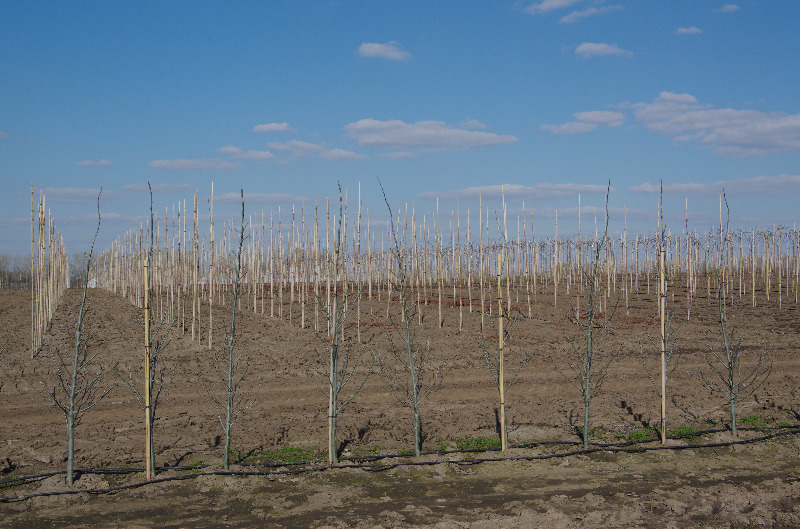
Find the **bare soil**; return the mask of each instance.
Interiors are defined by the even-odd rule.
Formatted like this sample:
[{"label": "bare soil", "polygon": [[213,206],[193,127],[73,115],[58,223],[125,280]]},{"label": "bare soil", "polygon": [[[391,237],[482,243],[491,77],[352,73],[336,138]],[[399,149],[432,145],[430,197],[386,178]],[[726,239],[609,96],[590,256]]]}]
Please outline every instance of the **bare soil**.
[{"label": "bare soil", "polygon": [[[460,308],[450,296],[439,328],[437,299],[422,305],[423,325],[414,325],[419,339],[430,346],[432,364],[445,363],[442,387],[423,403],[424,457],[376,457],[402,454],[413,448],[411,414],[388,389],[375,365],[362,392],[341,412],[339,434],[343,468],[287,473],[327,465],[327,392],[307,372],[323,362],[321,344],[311,328],[300,328],[300,306],[292,307],[292,320],[273,318],[245,300],[237,315],[237,353],[249,367],[243,387],[257,399],[233,427],[234,472],[273,472],[268,475],[220,475],[222,442],[219,421],[209,413],[208,392],[221,378],[215,359],[231,314],[223,306],[214,306],[214,349],[208,350],[207,313],[201,320],[201,343],[193,342],[179,321],[163,357],[170,374],[154,432],[159,467],[206,465],[194,470],[161,469],[158,478],[186,477],[108,493],[84,492],[0,503],[3,527],[499,527],[800,527],[800,435],[785,426],[800,424],[800,306],[784,291],[781,309],[774,291],[769,302],[760,290],[757,308],[752,307],[749,294],[726,308],[727,324],[743,339],[748,361],[765,346],[772,351],[773,367],[768,381],[737,407],[741,430],[736,440],[726,428],[730,421],[727,401],[698,378],[697,369],[711,376],[701,353],[720,336],[715,295],[693,301],[690,320],[681,326],[676,349],[691,356],[673,373],[668,386],[668,430],[715,430],[703,436],[668,440],[668,448],[638,452],[616,451],[610,444],[626,442],[631,434],[656,437],[660,401],[643,366],[638,344],[641,337],[652,373],[657,373],[657,354],[644,333],[658,336],[656,297],[642,285],[638,297],[610,299],[618,307],[609,321],[613,333],[604,343],[600,361],[622,350],[612,373],[591,403],[594,452],[565,455],[579,450],[577,428],[582,425],[583,405],[569,364],[576,361],[567,336],[580,345],[580,332],[567,316],[575,313],[575,296],[561,291],[555,308],[552,292],[538,291],[531,317],[518,319],[506,358],[507,371],[514,372],[525,351],[536,351],[506,397],[512,445],[534,444],[501,452],[452,452],[463,439],[498,438],[498,392],[476,340],[481,321],[478,298]],[[57,378],[48,352],[70,348],[68,333],[81,293],[70,289],[60,305],[41,351],[30,358],[30,291],[0,291],[0,340],[6,343],[0,382],[0,481],[65,469],[66,437],[63,413],[45,404]],[[143,335],[134,307],[119,295],[92,289],[88,298],[91,346],[105,370],[105,386],[117,383],[105,399],[87,413],[77,429],[76,466],[86,469],[142,467],[144,441],[143,414],[131,389],[112,371],[126,374],[129,360],[136,367],[143,362],[134,347]],[[5,498],[63,491],[94,491],[141,483],[144,475],[85,472],[70,490],[62,473],[23,484],[5,483],[0,493]],[[373,351],[387,359],[391,329],[384,299],[361,300],[361,337],[368,350],[359,372],[366,371]],[[258,466],[302,449],[304,457],[321,460],[302,466]],[[676,321],[686,317],[686,302],[678,291]],[[780,436],[747,444],[725,444],[779,432]],[[660,448],[659,442],[651,441],[623,448]],[[527,315],[525,293],[513,302]],[[354,318],[347,334],[355,340],[359,331]],[[496,341],[486,316],[487,343]],[[313,307],[305,316],[314,324]],[[361,463],[382,466],[355,469]]]}]

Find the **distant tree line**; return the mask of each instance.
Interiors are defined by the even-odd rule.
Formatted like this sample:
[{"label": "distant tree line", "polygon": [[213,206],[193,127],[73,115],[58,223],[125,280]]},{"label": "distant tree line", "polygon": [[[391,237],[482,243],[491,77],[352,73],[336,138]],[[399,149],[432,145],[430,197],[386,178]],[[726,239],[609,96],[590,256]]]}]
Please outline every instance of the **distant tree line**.
[{"label": "distant tree line", "polygon": [[[29,255],[18,255],[0,254],[0,290],[17,289],[31,289],[31,261]],[[81,252],[72,254],[70,258],[70,287],[75,288],[82,288],[86,280],[86,254]]]}]

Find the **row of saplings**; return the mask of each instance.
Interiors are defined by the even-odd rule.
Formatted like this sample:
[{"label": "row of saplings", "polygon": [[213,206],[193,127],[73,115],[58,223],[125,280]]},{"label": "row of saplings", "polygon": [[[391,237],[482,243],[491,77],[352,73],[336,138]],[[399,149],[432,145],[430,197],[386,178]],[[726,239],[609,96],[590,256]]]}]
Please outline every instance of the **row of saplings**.
[{"label": "row of saplings", "polygon": [[[344,338],[343,332],[362,292],[344,298],[335,293],[330,302],[319,299],[319,305],[327,321],[326,332],[316,332],[322,346],[315,361],[305,362],[310,375],[318,381],[329,397],[329,464],[338,463],[337,416],[359,393],[376,364],[387,385],[412,412],[415,455],[421,455],[420,406],[427,397],[441,386],[444,364],[432,361],[428,344],[416,334],[416,308],[407,290],[406,269],[392,224],[397,269],[394,289],[401,306],[400,314],[391,321],[389,354],[381,355]],[[93,367],[97,354],[88,347],[91,333],[85,329],[86,293],[85,287],[74,326],[69,332],[69,348],[47,347],[55,367],[56,385],[40,384],[53,405],[64,414],[68,441],[66,481],[71,486],[74,478],[74,431],[82,416],[113,389],[103,385],[104,370]],[[596,304],[602,245],[596,244],[594,255],[583,274],[587,305],[587,316],[571,319],[579,332],[578,341],[567,336],[575,359],[561,373],[578,387],[584,405],[583,448],[589,447],[590,403],[608,377],[622,350],[602,355],[604,339],[611,333],[608,324],[614,316],[599,319]],[[223,432],[223,467],[229,469],[231,446],[231,429],[241,414],[255,403],[255,395],[245,384],[249,366],[236,353],[236,317],[245,226],[243,201],[236,266],[231,269],[230,324],[216,358],[221,375],[208,386],[208,411],[218,420]],[[737,343],[725,327],[724,306],[719,297],[720,346],[704,352],[711,376],[698,371],[700,378],[729,400],[732,432],[736,434],[736,403],[751,395],[768,377],[772,364],[770,349],[765,347],[749,364],[744,362],[741,338]],[[152,329],[147,303],[140,323],[145,329],[144,376],[128,364],[126,371],[115,371],[118,376],[134,393],[145,414],[147,431],[146,469],[149,479],[156,467],[152,433],[160,397],[168,375],[159,357],[169,343],[169,335],[174,323],[161,318]],[[517,318],[503,311],[501,298],[499,311],[492,320],[497,346],[488,346],[479,332],[478,342],[500,393],[500,448],[506,449],[505,395],[534,353],[525,354],[507,378],[503,355]],[[662,400],[661,436],[664,441],[664,396],[668,377],[679,365],[678,355],[673,355],[680,325],[666,305],[665,269],[662,264],[660,302],[662,322],[661,336],[649,340],[662,357],[660,385],[648,369],[648,374]],[[342,227],[340,214],[333,263],[337,266]],[[86,274],[88,278],[91,255],[100,225],[98,196],[98,222],[87,262]],[[500,282],[502,274],[498,269],[498,292],[502,292]],[[140,376],[145,382],[140,386],[135,382]]]}]

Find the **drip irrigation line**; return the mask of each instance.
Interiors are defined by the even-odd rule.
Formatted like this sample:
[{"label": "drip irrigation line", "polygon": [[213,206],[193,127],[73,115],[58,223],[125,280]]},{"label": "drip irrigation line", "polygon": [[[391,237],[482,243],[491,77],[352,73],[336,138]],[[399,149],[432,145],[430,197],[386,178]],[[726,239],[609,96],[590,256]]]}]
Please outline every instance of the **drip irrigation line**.
[{"label": "drip irrigation line", "polygon": [[[755,438],[695,445],[641,446],[631,448],[624,446],[597,446],[584,450],[576,450],[551,454],[452,460],[407,461],[385,464],[371,464],[357,463],[341,464],[334,466],[316,466],[281,470],[263,471],[210,471],[162,477],[130,484],[101,489],[67,490],[35,493],[18,496],[0,497],[0,503],[18,502],[39,497],[82,494],[110,494],[154,484],[195,478],[205,476],[273,476],[290,475],[339,469],[362,469],[368,471],[382,471],[403,466],[429,466],[443,464],[469,465],[490,462],[543,460],[602,452],[621,453],[638,453],[665,450],[683,450],[724,447],[749,444],[800,433],[800,425]],[[0,485],[19,482],[25,483],[65,473],[61,471],[17,478],[0,482]],[[75,471],[84,474],[109,474],[116,470],[121,474],[126,474],[138,469],[90,469]],[[164,470],[179,470],[195,469],[199,467],[159,467]],[[432,452],[427,455],[443,454],[440,452]],[[398,454],[382,458],[398,457]],[[450,451],[455,454],[460,451]]]}]

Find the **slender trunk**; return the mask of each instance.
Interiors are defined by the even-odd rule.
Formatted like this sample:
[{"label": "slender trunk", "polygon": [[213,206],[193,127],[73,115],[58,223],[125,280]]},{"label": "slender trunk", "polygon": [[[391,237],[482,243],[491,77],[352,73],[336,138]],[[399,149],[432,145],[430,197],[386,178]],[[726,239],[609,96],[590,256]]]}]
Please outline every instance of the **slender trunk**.
[{"label": "slender trunk", "polygon": [[590,406],[590,399],[585,397],[584,400],[584,414],[583,437],[583,449],[586,450],[589,448],[589,428]]},{"label": "slender trunk", "polygon": [[338,296],[334,296],[333,300],[332,343],[330,351],[329,408],[329,441],[328,445],[329,461],[329,465],[338,464],[337,442],[336,438],[337,416],[337,410],[338,404],[337,400],[338,390],[337,388],[339,331],[341,323],[339,320]]},{"label": "slender trunk", "polygon": [[415,387],[414,392],[413,412],[414,430],[414,442],[415,456],[421,456],[421,430],[419,412],[418,392]]},{"label": "slender trunk", "polygon": [[66,477],[68,486],[72,486],[74,481],[74,419],[73,421],[74,398],[71,398],[66,419],[67,435],[68,439],[67,468],[67,475]]},{"label": "slender trunk", "polygon": [[224,431],[225,436],[224,447],[223,466],[224,470],[229,470],[229,460],[231,439],[230,436],[230,424],[228,423]]}]

